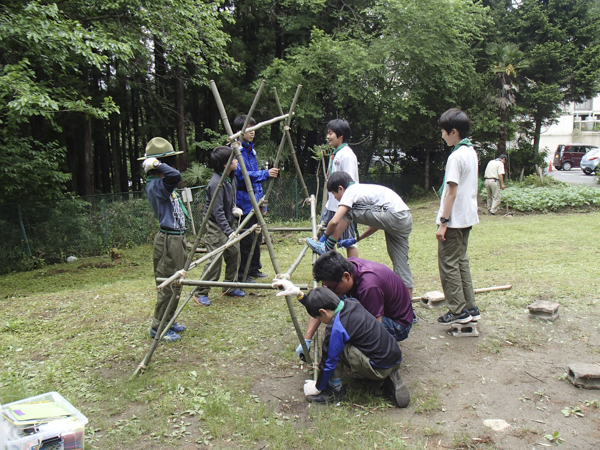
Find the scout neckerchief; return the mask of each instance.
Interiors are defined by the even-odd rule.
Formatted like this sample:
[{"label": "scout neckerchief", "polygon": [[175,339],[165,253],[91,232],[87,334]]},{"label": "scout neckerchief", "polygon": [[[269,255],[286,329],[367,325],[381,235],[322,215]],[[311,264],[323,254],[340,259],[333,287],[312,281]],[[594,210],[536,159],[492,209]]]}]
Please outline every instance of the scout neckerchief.
[{"label": "scout neckerchief", "polygon": [[[173,199],[177,199],[184,214],[187,219],[191,222],[191,218],[188,211],[179,195],[175,190],[171,195],[172,200]],[[154,179],[159,179],[161,178],[153,175],[150,175],[146,177],[146,182],[147,182]]]},{"label": "scout neckerchief", "polygon": [[[472,146],[472,142],[468,138],[464,138],[458,143],[456,145],[451,153],[453,153],[457,150],[463,145]],[[446,177],[446,172],[444,172],[444,177],[443,182],[441,186],[438,191],[439,196],[441,197],[443,192],[444,187],[446,183],[445,181]]]},{"label": "scout neckerchief", "polygon": [[333,163],[335,156],[340,150],[349,145],[347,144],[349,143],[342,143],[341,145],[337,147],[333,153],[331,154],[330,159],[328,170],[328,174],[330,174],[332,173]]},{"label": "scout neckerchief", "polygon": [[341,299],[338,305],[334,311],[334,315],[335,314],[342,310],[344,306],[344,303]]}]

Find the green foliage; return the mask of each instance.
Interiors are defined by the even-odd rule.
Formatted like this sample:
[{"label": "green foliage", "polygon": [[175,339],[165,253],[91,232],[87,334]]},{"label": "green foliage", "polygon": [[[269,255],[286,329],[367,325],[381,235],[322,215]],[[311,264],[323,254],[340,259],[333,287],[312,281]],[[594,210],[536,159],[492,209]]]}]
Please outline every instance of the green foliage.
[{"label": "green foliage", "polygon": [[600,206],[600,190],[589,186],[580,185],[578,186],[558,187],[554,188],[549,187],[533,188],[521,188],[509,187],[501,191],[502,202],[509,201],[509,207],[515,210],[527,212],[538,211],[556,211],[566,208],[587,208]]},{"label": "green foliage", "polygon": [[522,170],[524,171],[524,175],[536,174],[536,165],[543,169],[547,167],[546,157],[548,152],[536,150],[530,142],[523,139],[518,140],[518,148],[509,150],[508,153],[508,163],[511,176],[512,179],[519,179]]},{"label": "green foliage", "polygon": [[544,435],[544,438],[551,442],[554,442],[559,445],[562,445],[564,442],[560,435],[561,434],[557,431],[553,432],[555,433]]},{"label": "green foliage", "polygon": [[196,162],[193,162],[186,171],[182,173],[182,179],[184,183],[187,187],[206,185],[212,176],[214,172],[213,170],[203,165]]},{"label": "green foliage", "polygon": [[599,90],[600,70],[600,23],[597,13],[592,13],[591,8],[595,4],[595,0],[564,0],[549,2],[540,2],[536,0],[524,0],[506,15],[505,29],[509,40],[519,44],[529,64],[520,74],[527,80],[520,92],[520,102],[531,117],[530,126],[534,129],[535,149],[539,147],[539,135],[542,125],[556,118],[562,104],[593,97]]},{"label": "green foliage", "polygon": [[29,201],[59,198],[62,194],[66,184],[71,178],[71,174],[60,171],[60,164],[66,154],[66,149],[54,141],[44,144],[31,138],[18,138],[14,136],[5,136],[4,139],[0,138],[0,145],[3,149],[0,153],[0,203],[15,201]]}]

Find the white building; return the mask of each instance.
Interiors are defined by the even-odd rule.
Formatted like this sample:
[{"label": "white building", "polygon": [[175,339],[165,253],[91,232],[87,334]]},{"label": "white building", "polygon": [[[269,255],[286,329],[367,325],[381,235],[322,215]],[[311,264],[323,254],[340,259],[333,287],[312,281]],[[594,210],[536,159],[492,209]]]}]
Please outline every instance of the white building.
[{"label": "white building", "polygon": [[583,103],[571,104],[564,110],[564,115],[561,115],[557,123],[543,129],[540,140],[540,150],[546,148],[549,150],[547,158],[551,162],[557,146],[561,144],[576,143],[592,144],[600,147],[600,95]]}]

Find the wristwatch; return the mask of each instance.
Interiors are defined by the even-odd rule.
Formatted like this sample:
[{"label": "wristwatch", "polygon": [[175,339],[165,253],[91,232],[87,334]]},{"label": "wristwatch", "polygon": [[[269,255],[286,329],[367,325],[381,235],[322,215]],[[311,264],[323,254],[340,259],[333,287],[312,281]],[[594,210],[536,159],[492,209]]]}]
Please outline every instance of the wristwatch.
[{"label": "wristwatch", "polygon": [[450,218],[440,217],[440,221],[442,224],[445,223],[449,222]]}]

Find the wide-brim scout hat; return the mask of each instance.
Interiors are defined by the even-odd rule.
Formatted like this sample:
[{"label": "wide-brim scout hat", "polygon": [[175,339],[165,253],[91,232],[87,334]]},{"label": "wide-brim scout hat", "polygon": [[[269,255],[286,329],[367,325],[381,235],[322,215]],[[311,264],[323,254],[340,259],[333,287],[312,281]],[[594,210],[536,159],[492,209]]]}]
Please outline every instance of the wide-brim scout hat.
[{"label": "wide-brim scout hat", "polygon": [[144,156],[137,160],[144,160],[151,157],[158,158],[176,155],[183,153],[183,151],[174,151],[173,147],[166,139],[159,137],[155,137],[149,141],[146,147]]}]

